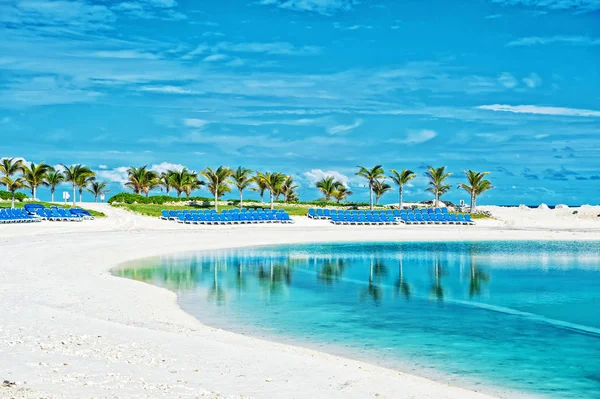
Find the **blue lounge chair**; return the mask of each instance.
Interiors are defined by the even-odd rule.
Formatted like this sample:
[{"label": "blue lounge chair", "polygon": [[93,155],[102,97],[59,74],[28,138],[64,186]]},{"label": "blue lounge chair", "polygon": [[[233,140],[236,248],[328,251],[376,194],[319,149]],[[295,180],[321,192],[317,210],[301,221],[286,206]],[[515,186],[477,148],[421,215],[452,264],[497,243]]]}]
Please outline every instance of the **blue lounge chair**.
[{"label": "blue lounge chair", "polygon": [[160,219],[164,220],[168,220],[170,219],[169,214],[167,210],[162,210],[161,213]]},{"label": "blue lounge chair", "polygon": [[317,218],[320,219],[324,218],[324,214],[323,209],[319,208],[316,210]]}]

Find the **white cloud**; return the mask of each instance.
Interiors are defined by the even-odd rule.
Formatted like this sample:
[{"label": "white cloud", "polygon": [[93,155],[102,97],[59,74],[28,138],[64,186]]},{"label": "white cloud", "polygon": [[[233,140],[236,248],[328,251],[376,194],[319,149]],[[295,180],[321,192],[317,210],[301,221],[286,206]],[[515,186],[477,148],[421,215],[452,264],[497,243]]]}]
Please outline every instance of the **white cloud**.
[{"label": "white cloud", "polygon": [[204,126],[208,123],[208,121],[200,119],[192,118],[187,118],[185,119],[184,120],[184,125],[188,127],[198,128],[202,128]]},{"label": "white cloud", "polygon": [[585,46],[595,46],[600,45],[600,38],[592,38],[588,36],[577,36],[557,35],[555,36],[543,37],[537,36],[525,37],[512,41],[507,44],[509,46],[528,46],[539,45],[562,44]]},{"label": "white cloud", "polygon": [[150,170],[151,170],[160,174],[169,170],[173,170],[180,171],[185,168],[185,166],[180,164],[176,164],[165,162],[163,162],[159,164],[155,164],[151,165]]},{"label": "white cloud", "polygon": [[259,0],[256,4],[267,5],[273,5],[277,7],[297,11],[305,11],[318,13],[324,15],[330,15],[335,12],[340,11],[346,11],[351,9],[359,1],[355,0]]},{"label": "white cloud", "polygon": [[246,53],[262,53],[274,55],[312,55],[320,53],[321,49],[315,46],[304,46],[298,47],[288,42],[271,42],[267,43],[259,42],[247,42],[239,43],[221,42],[214,46],[212,50]]},{"label": "white cloud", "polygon": [[228,58],[228,56],[223,54],[214,54],[204,58],[203,61],[208,62],[214,62],[226,59]]},{"label": "white cloud", "polygon": [[180,94],[197,94],[197,92],[175,86],[159,86],[157,87],[146,87],[139,89],[142,91],[161,93]]},{"label": "white cloud", "polygon": [[141,52],[134,50],[118,50],[116,51],[97,51],[91,54],[92,56],[100,58],[105,58],[128,59],[142,59],[152,60],[160,58],[156,55],[151,53],[145,52]]},{"label": "white cloud", "polygon": [[540,76],[535,73],[531,73],[529,76],[523,79],[522,80],[525,85],[530,88],[534,88],[538,87],[542,84],[542,80]]},{"label": "white cloud", "polygon": [[432,130],[424,129],[422,130],[417,130],[409,131],[405,138],[401,139],[392,139],[385,141],[393,144],[418,144],[423,143],[429,141],[433,139],[437,136],[437,132]]},{"label": "white cloud", "polygon": [[505,72],[498,77],[498,81],[505,87],[509,88],[513,88],[517,86],[518,85],[518,81],[512,74]]},{"label": "white cloud", "polygon": [[533,136],[535,137],[534,138],[539,140],[545,138],[549,137],[549,134],[537,134]]},{"label": "white cloud", "polygon": [[328,171],[324,171],[320,169],[314,169],[303,174],[303,175],[310,183],[315,184],[324,178],[329,177],[334,177],[335,180],[341,182],[344,186],[348,187],[349,177],[337,171],[332,170]]},{"label": "white cloud", "polygon": [[12,120],[11,118],[7,116],[8,117],[2,117],[4,118],[0,119],[0,124],[7,124],[11,122]]},{"label": "white cloud", "polygon": [[116,182],[124,185],[127,181],[127,170],[130,168],[127,166],[123,166],[109,170],[100,170],[95,173],[100,180],[104,180],[110,182]]},{"label": "white cloud", "polygon": [[101,165],[98,165],[98,168],[102,170],[104,170],[108,169],[108,166],[103,164],[99,164]]},{"label": "white cloud", "polygon": [[528,105],[520,105],[516,106],[497,104],[478,106],[478,109],[502,112],[533,114],[541,115],[564,116],[591,117],[600,117],[600,111],[594,110],[569,108]]},{"label": "white cloud", "polygon": [[570,10],[582,13],[595,11],[600,9],[600,1],[596,0],[493,0],[493,2],[506,5],[521,6],[536,8],[545,8],[551,10]]},{"label": "white cloud", "polygon": [[349,131],[354,129],[362,125],[363,121],[362,119],[358,119],[353,123],[348,125],[344,125],[342,124],[334,126],[328,129],[328,133],[331,134],[337,134]]}]

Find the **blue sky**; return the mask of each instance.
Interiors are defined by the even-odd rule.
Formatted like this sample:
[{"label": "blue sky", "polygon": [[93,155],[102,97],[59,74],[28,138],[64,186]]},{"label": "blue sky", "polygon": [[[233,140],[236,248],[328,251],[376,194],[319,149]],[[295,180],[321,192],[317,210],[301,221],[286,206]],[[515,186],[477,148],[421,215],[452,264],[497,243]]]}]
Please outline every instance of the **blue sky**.
[{"label": "blue sky", "polygon": [[[353,188],[355,201],[369,198],[363,182],[354,175],[357,165],[383,164],[386,169],[411,169],[420,174],[405,194],[405,200],[426,199],[424,167],[446,165],[453,174],[452,185],[463,180],[462,169],[488,170],[495,189],[480,198],[480,204],[598,203],[600,176],[600,0],[415,0],[411,1],[299,0],[139,0],[135,1],[87,0],[0,0],[0,157],[22,157],[29,161],[84,163],[98,171],[100,178],[110,182],[113,193],[119,191],[127,166],[148,164],[157,171],[180,164],[195,170],[222,165],[293,174],[301,186],[301,199],[317,198],[314,181],[325,175],[334,174]],[[468,197],[455,188],[444,198],[455,201]],[[389,193],[381,202],[394,202],[397,196]]]}]

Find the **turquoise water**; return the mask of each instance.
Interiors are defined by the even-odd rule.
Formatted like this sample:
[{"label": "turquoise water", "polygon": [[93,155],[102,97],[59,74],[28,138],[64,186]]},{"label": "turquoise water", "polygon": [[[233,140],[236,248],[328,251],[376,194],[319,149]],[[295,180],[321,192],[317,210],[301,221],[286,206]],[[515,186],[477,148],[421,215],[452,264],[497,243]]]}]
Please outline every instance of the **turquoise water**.
[{"label": "turquoise water", "polygon": [[290,245],[195,253],[139,261],[113,273],[171,289],[178,294],[180,306],[207,324],[238,332],[311,347],[395,368],[435,379],[508,397],[524,394],[556,398],[600,398],[600,243],[491,242],[487,243],[374,243]]}]

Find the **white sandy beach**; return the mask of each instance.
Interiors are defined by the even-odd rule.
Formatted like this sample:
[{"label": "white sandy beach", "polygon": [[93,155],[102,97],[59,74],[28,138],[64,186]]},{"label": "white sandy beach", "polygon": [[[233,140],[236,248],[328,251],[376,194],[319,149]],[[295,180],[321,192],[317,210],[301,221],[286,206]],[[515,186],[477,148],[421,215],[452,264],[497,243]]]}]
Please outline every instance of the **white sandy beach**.
[{"label": "white sandy beach", "polygon": [[15,382],[13,387],[0,387],[0,398],[158,398],[162,397],[253,398],[481,398],[489,396],[391,370],[306,349],[261,340],[208,327],[178,308],[175,293],[146,284],[112,276],[108,271],[119,263],[146,257],[186,251],[267,244],[336,241],[517,240],[600,240],[600,207],[579,208],[577,216],[572,214],[574,209],[548,210],[487,207],[498,220],[481,221],[475,226],[335,226],[327,222],[298,218],[295,225],[203,226],[183,225],[140,216],[102,204],[84,205],[105,212],[109,217],[82,223],[48,223],[0,226],[0,302],[2,306],[0,329],[0,379]]}]

